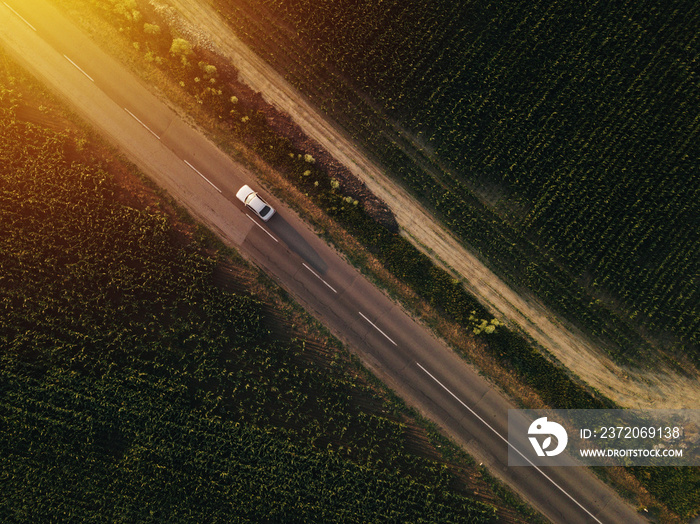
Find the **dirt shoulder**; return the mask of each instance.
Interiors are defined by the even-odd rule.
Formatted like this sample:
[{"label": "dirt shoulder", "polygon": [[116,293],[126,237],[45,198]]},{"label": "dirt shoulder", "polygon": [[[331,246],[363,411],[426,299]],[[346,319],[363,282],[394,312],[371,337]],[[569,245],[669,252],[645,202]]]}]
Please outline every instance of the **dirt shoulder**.
[{"label": "dirt shoulder", "polygon": [[604,349],[566,324],[533,297],[519,295],[494,274],[475,256],[466,249],[422,206],[398,184],[388,178],[381,169],[369,160],[355,144],[318,111],[278,73],[253,52],[236,36],[208,2],[193,0],[170,0],[169,4],[181,14],[180,29],[199,44],[227,57],[240,73],[239,78],[252,89],[261,93],[265,101],[287,114],[312,139],[316,141],[356,176],[389,207],[396,217],[403,234],[413,243],[437,262],[463,280],[467,288],[497,317],[512,326],[517,326],[590,386],[622,406],[640,408],[689,408],[700,404],[700,382],[695,371],[686,375],[656,366],[652,369],[634,370],[620,366],[607,357]]}]

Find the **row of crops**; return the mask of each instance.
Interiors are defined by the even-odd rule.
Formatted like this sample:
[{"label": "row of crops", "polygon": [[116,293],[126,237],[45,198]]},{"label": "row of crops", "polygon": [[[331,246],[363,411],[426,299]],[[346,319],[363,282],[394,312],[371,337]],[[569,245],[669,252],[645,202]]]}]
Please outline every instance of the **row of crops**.
[{"label": "row of crops", "polygon": [[253,424],[236,422],[227,417],[208,417],[193,409],[180,390],[179,378],[155,380],[135,370],[112,372],[98,380],[64,369],[55,369],[39,380],[0,371],[0,415],[4,423],[0,438],[0,461],[4,480],[0,514],[5,522],[34,522],[41,520],[72,522],[110,521],[139,522],[330,522],[490,522],[494,509],[454,494],[446,486],[428,487],[394,471],[379,472],[356,464],[334,453],[299,444],[282,432],[261,429]]},{"label": "row of crops", "polygon": [[3,487],[0,520],[10,522],[66,521],[183,522],[339,521],[493,522],[495,507],[465,497],[463,484],[423,446],[415,446],[415,424],[399,413],[358,376],[342,354],[294,335],[284,316],[247,292],[233,293],[215,284],[217,262],[171,227],[169,216],[153,209],[133,206],[106,170],[106,159],[96,160],[74,132],[56,132],[18,119],[16,107],[23,105],[21,91],[29,82],[3,59],[0,80],[0,412],[0,467]]},{"label": "row of crops", "polygon": [[[637,332],[668,337],[668,345],[697,359],[700,330],[698,268],[700,241],[696,220],[699,214],[698,151],[700,124],[695,110],[700,102],[697,61],[700,12],[692,1],[617,3],[613,10],[607,3],[503,2],[358,2],[350,9],[343,3],[290,0],[236,3],[220,0],[216,3],[234,29],[303,90],[441,215],[444,221],[514,284],[532,288],[556,309],[581,322],[631,359],[647,344]],[[476,195],[486,196],[492,205],[485,207]]]}]

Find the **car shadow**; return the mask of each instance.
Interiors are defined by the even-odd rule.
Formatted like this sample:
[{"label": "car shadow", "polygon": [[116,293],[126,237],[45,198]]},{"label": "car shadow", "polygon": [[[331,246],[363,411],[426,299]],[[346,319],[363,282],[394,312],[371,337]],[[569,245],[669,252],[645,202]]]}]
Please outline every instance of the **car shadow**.
[{"label": "car shadow", "polygon": [[267,225],[277,236],[281,240],[286,244],[289,249],[298,255],[312,268],[323,275],[328,269],[328,265],[303,237],[296,231],[294,227],[290,224],[280,215],[277,214],[270,219]]}]

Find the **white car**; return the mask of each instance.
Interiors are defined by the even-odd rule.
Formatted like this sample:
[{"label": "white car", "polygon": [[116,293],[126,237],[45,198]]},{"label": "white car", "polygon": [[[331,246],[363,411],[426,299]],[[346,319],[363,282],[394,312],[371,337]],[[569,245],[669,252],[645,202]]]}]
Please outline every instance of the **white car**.
[{"label": "white car", "polygon": [[237,198],[240,200],[257,215],[264,221],[266,222],[275,214],[275,210],[264,201],[257,193],[245,184],[236,194]]}]

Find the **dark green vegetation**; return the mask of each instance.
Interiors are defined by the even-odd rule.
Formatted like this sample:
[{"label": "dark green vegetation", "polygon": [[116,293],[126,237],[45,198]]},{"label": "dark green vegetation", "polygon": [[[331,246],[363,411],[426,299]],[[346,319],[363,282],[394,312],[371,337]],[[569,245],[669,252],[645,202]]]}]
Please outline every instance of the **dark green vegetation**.
[{"label": "dark green vegetation", "polygon": [[700,83],[698,68],[700,8],[691,0],[624,2],[568,2],[416,1],[352,2],[293,0],[217,0],[216,4],[241,36],[332,116],[411,189],[512,284],[533,289],[554,308],[613,345],[615,356],[639,364],[650,335],[656,344],[700,362],[700,287],[697,280],[700,256],[700,183],[698,172],[700,153]]},{"label": "dark green vegetation", "polygon": [[[474,327],[472,311],[478,319],[488,316],[449,274],[436,268],[406,240],[377,224],[364,213],[361,206],[344,196],[323,166],[304,160],[304,152],[270,126],[258,97],[235,81],[236,73],[201,49],[189,47],[183,44],[173,47],[173,34],[164,20],[150,11],[146,2],[138,4],[142,10],[136,20],[131,15],[114,17],[113,4],[97,1],[91,3],[100,7],[110,21],[117,24],[130,48],[132,42],[138,42],[140,53],[178,81],[182,81],[187,92],[223,121],[233,136],[243,141],[303,190],[323,209],[373,252],[389,269],[445,315],[470,330]],[[609,401],[594,397],[522,339],[500,328],[488,338],[488,349],[505,367],[515,371],[551,405],[561,408],[609,407]],[[654,494],[680,514],[691,515],[697,512],[697,470],[682,468],[668,477],[661,471],[645,473],[641,469],[635,472]],[[494,220],[480,223],[483,230],[477,231],[488,240],[500,222]],[[274,30],[250,23],[248,29],[275,36]],[[474,198],[475,220],[483,220],[480,214],[488,211]],[[387,123],[378,115],[373,115],[372,123]],[[386,144],[387,151],[397,151],[396,145]],[[679,482],[688,488],[683,490],[674,489]],[[347,92],[348,100],[354,100],[355,94]],[[358,99],[356,107],[362,107],[363,101]],[[301,63],[293,62],[289,67],[297,67]],[[158,25],[158,32],[151,28]],[[249,13],[257,12],[252,7]],[[451,198],[455,193],[446,193]]]},{"label": "dark green vegetation", "polygon": [[[306,444],[294,443],[288,432],[262,428],[254,424],[233,421],[234,416],[205,414],[217,404],[213,399],[202,402],[198,410],[186,385],[192,374],[181,370],[175,379],[132,370],[115,370],[97,380],[65,369],[55,368],[39,380],[2,371],[2,411],[6,431],[0,434],[3,494],[0,510],[3,522],[49,520],[61,514],[64,521],[190,522],[490,522],[494,508],[451,493],[444,484],[430,487],[409,479],[400,472],[378,472],[376,468],[359,466],[337,453]],[[375,435],[384,429],[380,419],[361,420]]]},{"label": "dark green vegetation", "polygon": [[634,474],[646,488],[687,520],[698,515],[698,500],[700,496],[700,467],[641,467],[632,469]]},{"label": "dark green vegetation", "polygon": [[[169,215],[133,202],[107,171],[111,162],[94,158],[77,132],[58,132],[17,117],[27,112],[20,93],[31,83],[0,57],[0,421],[0,467],[2,482],[0,518],[3,522],[86,521],[161,522],[492,522],[497,512],[493,506],[464,497],[464,492],[485,489],[475,470],[444,465],[419,427],[370,385],[342,352],[305,335],[291,324],[299,317],[292,308],[274,309],[265,290],[250,294],[257,277],[250,267],[218,264],[187,233],[171,228]],[[36,111],[33,120],[52,120],[43,111]],[[507,508],[497,518],[516,519]]]}]

